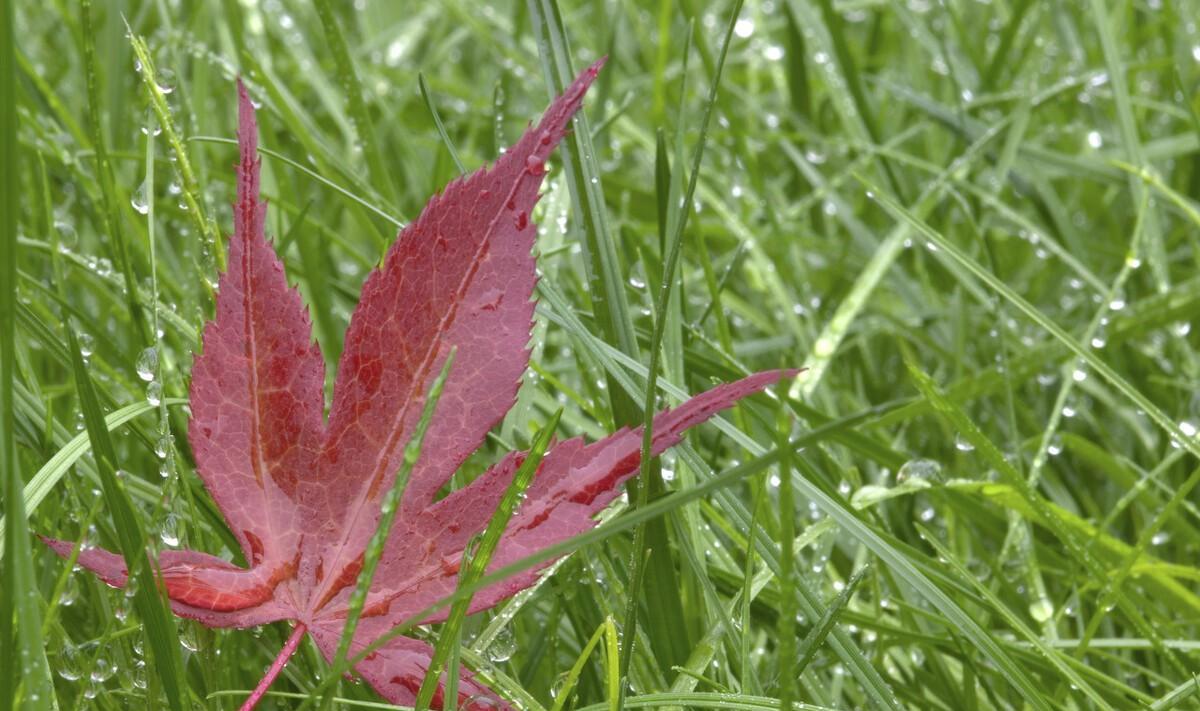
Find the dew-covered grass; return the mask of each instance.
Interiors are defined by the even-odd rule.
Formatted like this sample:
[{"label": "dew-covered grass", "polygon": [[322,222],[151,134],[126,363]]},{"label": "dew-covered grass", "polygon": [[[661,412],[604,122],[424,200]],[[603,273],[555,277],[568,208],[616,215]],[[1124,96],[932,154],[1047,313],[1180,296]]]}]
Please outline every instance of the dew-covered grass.
[{"label": "dew-covered grass", "polygon": [[[920,709],[1200,709],[1200,499],[1200,346],[1191,328],[1200,308],[1200,5],[1193,1],[861,0],[429,2],[83,1],[0,5],[0,458],[5,518],[0,598],[0,701],[28,708],[236,708],[285,642],[288,625],[217,631],[171,617],[148,583],[115,591],[56,557],[35,533],[121,550],[192,548],[238,560],[237,546],[196,476],[186,436],[188,371],[212,302],[231,219],[237,74],[258,103],[269,233],[309,308],[331,377],[361,284],[401,226],[449,179],[486,163],[517,138],[573,72],[606,53],[610,58],[571,137],[556,156],[537,213],[541,278],[531,367],[515,409],[455,480],[460,486],[508,450],[528,447],[562,407],[557,434],[595,437],[644,420],[650,381],[656,407],[758,369],[807,366],[803,376],[699,429],[649,469],[599,527],[531,591],[443,636],[440,626],[419,631],[522,708]],[[342,678],[304,641],[263,707],[384,708],[368,686]]]}]

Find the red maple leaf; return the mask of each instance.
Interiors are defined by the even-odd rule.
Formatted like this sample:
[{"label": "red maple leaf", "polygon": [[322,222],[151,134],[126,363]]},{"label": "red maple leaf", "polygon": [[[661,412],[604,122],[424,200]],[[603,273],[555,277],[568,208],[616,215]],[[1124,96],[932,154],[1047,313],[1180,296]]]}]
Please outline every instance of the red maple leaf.
[{"label": "red maple leaf", "polygon": [[[366,547],[380,520],[382,497],[390,490],[429,389],[453,349],[457,354],[408,483],[350,648],[352,656],[402,621],[454,592],[464,547],[485,527],[524,455],[513,452],[469,485],[435,501],[435,495],[511,407],[527,364],[535,282],[534,225],[529,218],[543,178],[544,167],[604,60],[586,70],[527,133],[492,166],[450,183],[397,238],[381,267],[368,276],[346,336],[328,423],[323,420],[323,364],[301,296],[288,287],[282,264],[264,235],[265,203],[260,201],[255,112],[239,81],[238,186],[227,272],[221,276],[215,319],[208,324],[192,372],[189,435],[198,473],[239,543],[248,569],[197,551],[166,551],[157,559],[174,613],[213,627],[246,627],[291,620],[295,629],[273,667],[243,708],[252,707],[307,632],[328,659],[338,647]],[[628,428],[592,445],[575,438],[557,444],[547,453],[492,558],[492,570],[592,528],[594,515],[614,499],[619,485],[639,469],[642,431]],[[431,646],[399,635],[354,667],[388,701],[411,704],[430,663]],[[654,417],[652,451],[657,454],[678,442],[682,431],[792,372],[772,370],[715,388]],[[471,599],[471,612],[489,608],[536,581],[536,568],[484,588]],[[110,585],[123,586],[128,578],[122,556],[88,548],[78,561]],[[498,708],[486,688],[465,674],[459,685],[460,708]],[[46,540],[61,556],[71,553],[70,542]],[[444,621],[445,610],[422,621]]]}]

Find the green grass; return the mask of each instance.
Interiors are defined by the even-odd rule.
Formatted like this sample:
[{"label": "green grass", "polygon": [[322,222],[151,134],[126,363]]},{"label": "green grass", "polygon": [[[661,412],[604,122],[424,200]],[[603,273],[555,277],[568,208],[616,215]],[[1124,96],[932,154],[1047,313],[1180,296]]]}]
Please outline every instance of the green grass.
[{"label": "green grass", "polygon": [[[878,0],[761,0],[741,3],[517,0],[511,3],[278,2],[127,0],[117,3],[1,3],[0,58],[0,472],[5,496],[0,598],[0,704],[59,709],[236,708],[285,641],[287,625],[218,632],[167,615],[144,568],[133,595],[110,589],[46,551],[32,534],[51,535],[125,552],[178,545],[226,555],[237,547],[195,474],[185,435],[187,378],[223,260],[234,188],[235,75],[243,76],[259,108],[269,231],[308,306],[331,374],[361,283],[402,225],[447,181],[496,157],[579,69],[604,53],[610,60],[553,164],[538,214],[541,280],[531,368],[515,409],[455,480],[461,485],[509,449],[544,444],[543,429],[598,437],[716,383],[762,368],[808,366],[796,383],[730,412],[648,467],[598,528],[547,552],[566,555],[536,587],[495,610],[424,631],[448,669],[478,669],[500,693],[527,708],[938,709],[1200,709],[1200,496],[1200,343],[1190,329],[1200,310],[1200,3],[1160,0],[882,2]],[[382,707],[369,688],[346,680],[305,641],[263,707]],[[456,608],[491,578],[470,574],[447,605]]]}]

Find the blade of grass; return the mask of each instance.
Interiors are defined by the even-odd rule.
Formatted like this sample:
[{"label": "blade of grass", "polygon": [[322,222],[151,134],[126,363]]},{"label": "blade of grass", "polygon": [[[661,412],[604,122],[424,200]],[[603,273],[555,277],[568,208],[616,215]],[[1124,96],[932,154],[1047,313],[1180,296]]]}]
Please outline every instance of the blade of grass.
[{"label": "blade of grass", "polygon": [[177,630],[147,553],[147,539],[124,484],[117,475],[117,457],[88,371],[79,350],[78,340],[68,318],[66,332],[69,349],[73,356],[74,379],[87,432],[100,476],[106,506],[112,518],[118,541],[131,580],[129,584],[135,587],[134,606],[143,623],[153,662],[169,705],[175,711],[183,711],[185,683]]},{"label": "blade of grass", "polygon": [[385,495],[380,505],[381,515],[376,530],[372,536],[364,553],[363,563],[350,599],[346,619],[336,652],[331,661],[336,665],[343,663],[346,658],[371,587],[372,581],[413,468],[420,456],[426,434],[457,352],[452,350],[446,359],[439,374],[430,386],[421,415],[405,447],[401,467],[391,487]]},{"label": "blade of grass", "polygon": [[989,587],[978,580],[934,534],[925,527],[917,524],[923,538],[952,569],[961,580],[971,585],[975,590],[1000,616],[1006,624],[1032,645],[1057,669],[1091,700],[1098,708],[1111,709],[1111,705],[1085,680],[1070,666],[1059,651],[1046,644],[1036,631],[1024,624],[1017,614],[1007,607],[1004,603]]},{"label": "blade of grass", "polygon": [[[24,522],[26,513],[15,441],[16,325],[16,305],[18,301],[17,263],[18,253],[17,239],[21,168],[18,138],[18,115],[16,91],[15,16],[13,3],[0,3],[0,472],[5,500],[4,509],[7,520]],[[46,708],[57,704],[45,654],[41,630],[42,617],[28,534],[23,525],[3,541],[4,564],[0,571],[0,643],[6,650],[0,657],[0,698],[16,706]]]},{"label": "blade of grass", "polygon": [[[356,203],[398,229],[402,229],[406,224],[400,219],[347,188],[343,187],[296,161],[273,150],[259,146],[258,153],[282,162],[295,169]],[[188,141],[225,144],[237,146],[236,139],[208,136],[191,136]]]},{"label": "blade of grass", "polygon": [[[1200,457],[1200,441],[1180,429],[1179,425],[1146,396],[1135,388],[1089,348],[1079,342],[1054,321],[1006,284],[967,255],[960,248],[906,209],[867,180],[859,177],[877,202],[896,219],[908,223],[924,237],[939,246],[939,252],[1014,306],[1093,370],[1123,396],[1133,403],[1176,442],[1194,456]],[[965,274],[959,271],[952,272],[961,279]]]},{"label": "blade of grass", "polygon": [[328,48],[333,56],[340,81],[346,98],[355,140],[367,162],[370,179],[385,199],[397,200],[396,181],[403,185],[409,184],[398,161],[393,162],[391,171],[383,163],[383,156],[368,109],[363,86],[347,47],[346,39],[329,0],[315,0],[314,7],[321,23]]},{"label": "blade of grass", "polygon": [[[1125,70],[1107,12],[1104,0],[1090,0],[1089,7],[1097,32],[1108,72],[1108,77],[1117,114],[1122,143],[1128,161],[1140,167],[1145,164],[1142,146],[1132,108]],[[1159,291],[1166,291],[1170,284],[1166,250],[1156,208],[1151,205],[1146,215],[1146,254]],[[1133,176],[1127,176],[1127,184],[1135,202],[1139,203],[1144,199],[1145,185]]]},{"label": "blade of grass", "polygon": [[[583,233],[591,301],[601,332],[623,352],[636,357],[640,351],[624,286],[624,273],[617,250],[615,237],[609,226],[599,164],[586,111],[581,108],[573,118],[573,131],[563,140],[560,150],[572,199],[573,222]],[[556,0],[527,0],[547,88],[552,97],[562,92],[575,77],[571,59],[572,55]],[[614,388],[609,388],[614,418],[618,425],[633,425],[639,422],[640,412],[634,397]]]},{"label": "blade of grass", "polygon": [[[91,443],[88,434],[85,430],[77,434],[47,461],[23,487],[23,507],[25,517],[30,516],[53,490],[80,458],[91,450]],[[105,418],[104,428],[110,433],[116,431],[139,416],[157,409],[144,400],[126,406],[110,413]],[[0,520],[0,546],[3,546],[6,538],[8,516]],[[169,406],[183,406],[189,402],[184,398],[164,398],[163,402]]]},{"label": "blade of grass", "polygon": [[461,176],[467,172],[462,162],[453,143],[450,139],[439,113],[431,97],[423,74],[418,72],[418,83],[421,95],[428,110],[434,122],[440,137]]},{"label": "blade of grass", "polygon": [[138,63],[139,73],[150,101],[151,106],[174,157],[173,164],[177,176],[180,180],[181,195],[188,217],[192,222],[200,241],[200,258],[193,261],[200,279],[210,300],[214,296],[218,273],[225,270],[225,252],[216,223],[207,212],[203,194],[184,144],[159,81],[156,68],[145,40],[129,30],[128,38]]},{"label": "blade of grass", "polygon": [[[803,657],[797,663],[796,628],[797,587],[795,577],[795,562],[792,553],[795,536],[795,505],[792,481],[793,464],[791,451],[786,445],[792,422],[781,408],[776,418],[776,432],[777,448],[782,454],[779,470],[780,483],[778,494],[779,524],[778,528],[779,548],[779,586],[781,600],[778,625],[779,641],[778,659],[779,677],[778,693],[781,711],[790,708],[797,691],[797,683],[807,664]],[[749,605],[748,588],[743,591],[744,604]],[[817,645],[813,643],[809,645],[814,655]],[[834,608],[828,608],[825,613],[831,614]],[[747,620],[743,625],[743,631],[748,624]],[[751,536],[755,533],[752,527]]]},{"label": "blade of grass", "polygon": [[[538,433],[528,454],[515,473],[494,513],[465,566],[458,584],[458,589],[468,589],[483,577],[513,514],[520,504],[522,495],[531,483],[554,436],[561,414],[559,410]],[[438,686],[438,682],[450,650],[458,645],[459,634],[473,595],[469,592],[454,602],[423,680],[415,704],[416,711],[426,711]]]},{"label": "blade of grass", "polygon": [[[864,566],[854,573],[833,602],[805,637],[796,653],[798,661],[786,660],[780,661],[801,673],[807,668],[822,644],[836,624],[839,616],[847,607],[855,592],[870,568]],[[785,708],[783,701],[785,697],[781,694],[781,709]]]},{"label": "blade of grass", "polygon": [[[661,281],[655,301],[654,321],[642,415],[643,429],[640,480],[637,490],[636,507],[646,506],[652,489],[662,491],[664,487],[659,469],[652,470],[651,446],[653,437],[652,425],[657,403],[657,384],[659,365],[671,296],[675,290],[675,278],[685,229],[691,210],[680,210],[665,243],[666,255]],[[625,620],[620,679],[627,680],[638,621],[639,593],[650,551],[647,542],[647,528],[639,527],[635,530],[633,547],[634,557],[633,571],[627,591],[628,601]],[[688,184],[682,205],[692,204],[703,158],[709,126],[728,50],[742,2],[738,0],[734,4],[722,42],[719,58],[703,111]],[[671,583],[660,584],[655,606],[665,620],[684,617],[677,597],[662,589]],[[659,523],[659,529],[653,537],[659,558],[654,568],[664,572],[667,565],[673,569],[665,528]],[[672,652],[669,664],[686,661],[686,652],[678,645],[669,645]],[[622,707],[626,687],[623,682],[616,701],[617,711]],[[685,629],[677,629],[674,635],[667,631],[665,639],[677,639],[686,635]],[[684,51],[690,49],[690,35]],[[687,60],[685,56],[684,65],[686,77]],[[681,106],[679,117],[685,116]]]},{"label": "blade of grass", "polygon": [[[100,189],[100,206],[104,229],[111,240],[112,248],[117,265],[127,284],[138,284],[133,267],[125,230],[118,211],[113,171],[107,145],[104,128],[101,122],[100,93],[95,45],[97,31],[92,22],[92,0],[81,0],[80,11],[82,30],[81,35],[88,101],[88,120],[92,145],[95,154],[96,174]],[[125,289],[126,302],[135,341],[143,341],[150,335],[136,289]]]}]

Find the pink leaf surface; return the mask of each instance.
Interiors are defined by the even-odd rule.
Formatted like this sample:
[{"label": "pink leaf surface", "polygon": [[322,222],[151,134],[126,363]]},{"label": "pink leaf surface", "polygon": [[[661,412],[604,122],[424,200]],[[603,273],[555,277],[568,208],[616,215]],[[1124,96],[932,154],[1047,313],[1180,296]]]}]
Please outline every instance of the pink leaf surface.
[{"label": "pink leaf surface", "polygon": [[[306,632],[329,659],[337,649],[365,549],[379,522],[381,497],[390,489],[431,384],[452,349],[457,354],[382,557],[351,645],[352,656],[401,622],[454,592],[463,551],[472,536],[484,529],[524,454],[511,453],[472,483],[435,502],[435,495],[511,407],[528,361],[535,278],[533,210],[546,165],[604,60],[588,68],[548,109],[542,119],[490,167],[450,183],[399,236],[379,268],[368,277],[346,335],[328,425],[323,422],[323,364],[302,299],[287,284],[282,264],[264,235],[265,204],[260,201],[257,129],[253,107],[239,81],[238,185],[227,272],[221,275],[216,317],[207,325],[193,371],[189,436],[200,477],[227,521],[250,567],[243,568],[202,552],[166,551],[157,559],[174,612],[215,627],[242,627],[289,619],[295,632],[245,708],[254,706]],[[595,526],[594,517],[639,468],[643,431],[628,428],[591,445],[575,437],[550,449],[492,558],[493,571]],[[395,704],[413,703],[433,651],[419,640],[396,636],[354,667],[382,696]],[[770,371],[714,388],[653,419],[653,455],[676,444],[685,430],[795,371]],[[126,583],[125,561],[109,551],[85,549],[78,562],[114,587]],[[472,611],[487,609],[536,581],[536,568],[490,586],[473,597]],[[459,709],[509,708],[465,671],[459,684]],[[58,555],[69,556],[72,543],[43,539]]]}]

